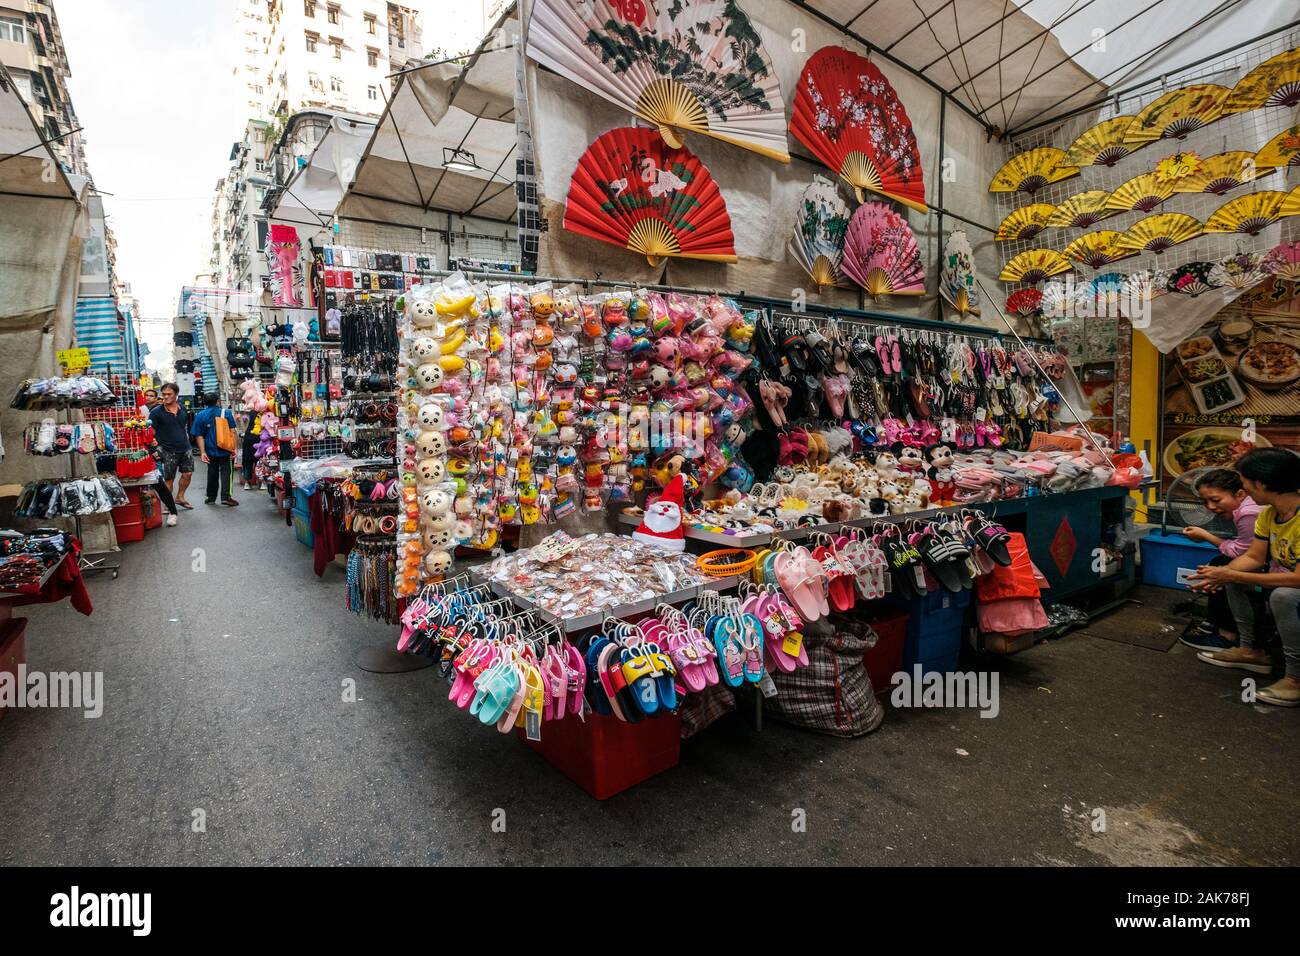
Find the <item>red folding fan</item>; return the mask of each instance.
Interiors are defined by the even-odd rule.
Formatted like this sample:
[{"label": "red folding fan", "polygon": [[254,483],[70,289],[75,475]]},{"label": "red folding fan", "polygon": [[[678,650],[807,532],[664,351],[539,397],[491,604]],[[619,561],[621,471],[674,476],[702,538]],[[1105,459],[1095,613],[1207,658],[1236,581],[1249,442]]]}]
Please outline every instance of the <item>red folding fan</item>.
[{"label": "red folding fan", "polygon": [[891,84],[871,61],[842,47],[831,46],[818,50],[806,63],[797,85],[791,119],[791,132],[815,157],[837,173],[854,188],[861,202],[865,191],[876,192],[923,212],[927,210],[920,154],[909,117]]},{"label": "red folding fan", "polygon": [[724,199],[706,167],[686,148],[671,149],[654,129],[626,127],[614,129],[602,135],[584,152],[574,173],[567,198],[564,225],[568,230],[642,253],[653,266],[666,256],[736,262],[732,225]]},{"label": "red folding fan", "polygon": [[1043,293],[1036,288],[1022,288],[1011,293],[1006,300],[1006,308],[1008,312],[1022,316],[1029,316],[1042,312]]}]

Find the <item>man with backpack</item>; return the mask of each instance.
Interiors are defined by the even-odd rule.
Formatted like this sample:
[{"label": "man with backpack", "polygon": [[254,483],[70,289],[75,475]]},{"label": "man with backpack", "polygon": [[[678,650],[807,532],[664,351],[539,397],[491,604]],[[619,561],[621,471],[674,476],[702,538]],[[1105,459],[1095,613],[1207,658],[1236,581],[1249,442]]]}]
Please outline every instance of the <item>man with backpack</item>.
[{"label": "man with backpack", "polygon": [[196,437],[201,459],[207,466],[206,504],[214,504],[219,495],[222,505],[233,506],[239,505],[232,495],[232,457],[236,447],[235,429],[236,425],[233,413],[219,405],[219,396],[215,393],[208,393],[203,400],[204,408],[195,415],[190,432]]}]

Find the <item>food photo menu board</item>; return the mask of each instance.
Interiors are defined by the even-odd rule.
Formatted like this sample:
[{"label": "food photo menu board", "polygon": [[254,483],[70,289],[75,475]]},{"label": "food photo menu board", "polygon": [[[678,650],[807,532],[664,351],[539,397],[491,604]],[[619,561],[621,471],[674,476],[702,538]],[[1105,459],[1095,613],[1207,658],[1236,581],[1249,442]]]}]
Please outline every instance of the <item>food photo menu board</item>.
[{"label": "food photo menu board", "polygon": [[1160,467],[1165,489],[1179,474],[1197,467],[1230,465],[1239,455],[1255,447],[1300,447],[1300,289],[1272,278],[1233,303],[1164,356],[1162,373],[1163,409]]}]

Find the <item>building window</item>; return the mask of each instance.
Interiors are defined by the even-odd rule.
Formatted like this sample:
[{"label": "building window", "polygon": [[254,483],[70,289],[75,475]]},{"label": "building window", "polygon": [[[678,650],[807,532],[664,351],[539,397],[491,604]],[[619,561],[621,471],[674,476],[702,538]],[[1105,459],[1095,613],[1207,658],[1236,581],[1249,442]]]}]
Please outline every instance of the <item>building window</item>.
[{"label": "building window", "polygon": [[343,40],[331,37],[330,42],[332,49],[334,59],[341,60],[343,51]]},{"label": "building window", "polygon": [[306,46],[307,52],[316,52],[319,38],[317,35],[309,33],[306,36]]},{"label": "building window", "polygon": [[377,87],[372,85],[368,87],[368,98],[372,101],[377,101],[379,98],[379,92]]},{"label": "building window", "polygon": [[378,63],[379,51],[371,48],[367,48],[367,61],[369,67],[377,67]]},{"label": "building window", "polygon": [[330,86],[332,92],[338,93],[343,91],[343,82],[341,78],[337,76],[331,76]]},{"label": "building window", "polygon": [[364,17],[365,26],[368,34],[375,35],[377,31],[377,21],[375,16],[367,13]]},{"label": "building window", "polygon": [[304,0],[304,12],[306,17],[311,18],[315,18],[316,0]]},{"label": "building window", "polygon": [[316,73],[308,73],[309,87],[310,89],[323,92],[324,88],[322,81]]},{"label": "building window", "polygon": [[20,44],[26,44],[26,38],[24,22],[18,19],[5,17],[0,17],[0,39]]},{"label": "building window", "polygon": [[340,22],[340,8],[336,5],[331,5],[327,7],[327,14],[329,24],[338,25]]}]

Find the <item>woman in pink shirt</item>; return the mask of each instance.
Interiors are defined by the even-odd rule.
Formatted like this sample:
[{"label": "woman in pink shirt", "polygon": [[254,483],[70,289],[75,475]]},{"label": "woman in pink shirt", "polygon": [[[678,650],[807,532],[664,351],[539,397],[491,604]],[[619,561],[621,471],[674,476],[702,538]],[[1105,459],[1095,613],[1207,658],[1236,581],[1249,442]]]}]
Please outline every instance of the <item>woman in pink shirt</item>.
[{"label": "woman in pink shirt", "polygon": [[[1201,476],[1196,483],[1196,490],[1206,508],[1218,516],[1231,518],[1236,534],[1231,537],[1221,537],[1198,527],[1183,528],[1184,535],[1192,540],[1210,543],[1219,549],[1221,555],[1210,564],[1221,565],[1246,553],[1254,540],[1256,518],[1262,508],[1245,492],[1238,472],[1228,469],[1214,469]],[[1254,626],[1257,613],[1262,612],[1262,606],[1253,589],[1234,584],[1210,592],[1208,614],[1211,628],[1190,626],[1179,640],[1199,650],[1216,651],[1237,646],[1253,647],[1255,639]]]}]

